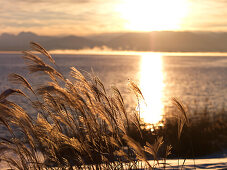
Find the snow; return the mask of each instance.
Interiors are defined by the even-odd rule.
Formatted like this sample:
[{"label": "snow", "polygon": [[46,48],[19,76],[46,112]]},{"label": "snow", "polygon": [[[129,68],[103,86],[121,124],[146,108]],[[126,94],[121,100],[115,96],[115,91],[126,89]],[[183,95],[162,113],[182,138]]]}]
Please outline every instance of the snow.
[{"label": "snow", "polygon": [[183,169],[198,169],[196,170],[203,169],[227,169],[227,157],[225,158],[218,158],[200,159],[187,159],[186,158],[185,163],[183,159],[182,159],[178,161],[177,159],[171,160],[170,159],[165,162],[168,164],[168,165],[166,169],[181,169],[183,166]]},{"label": "snow", "polygon": [[[192,169],[200,170],[203,169],[207,169],[211,170],[216,169],[227,169],[227,155],[219,154],[221,155],[212,155],[205,157],[207,158],[191,159],[185,159],[187,160],[181,159],[167,159],[166,161],[166,165],[165,169],[169,170],[172,169],[185,169],[183,170]],[[1,163],[0,161],[0,170],[6,170],[10,168],[7,164],[2,161]],[[163,169],[164,162],[161,160],[160,162],[159,160],[159,165],[156,165],[156,169]],[[153,166],[157,162],[151,161],[148,162]],[[144,164],[143,162],[142,164]]]}]

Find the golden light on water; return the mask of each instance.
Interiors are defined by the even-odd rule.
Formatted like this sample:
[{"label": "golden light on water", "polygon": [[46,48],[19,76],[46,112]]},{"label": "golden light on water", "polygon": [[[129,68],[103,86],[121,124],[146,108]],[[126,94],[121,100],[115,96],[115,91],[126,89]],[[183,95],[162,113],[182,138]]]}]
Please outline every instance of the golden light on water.
[{"label": "golden light on water", "polygon": [[152,31],[157,30],[155,31],[166,30],[177,30],[181,28],[182,21],[186,16],[188,12],[188,0],[122,0],[120,4],[117,6],[116,10],[120,13],[121,17],[125,20],[125,28],[128,29],[136,31]]},{"label": "golden light on water", "polygon": [[151,53],[147,54],[141,55],[141,62],[140,83],[140,87],[142,92],[145,99],[145,103],[143,102],[140,103],[140,114],[146,123],[157,124],[162,118],[164,106],[162,102],[163,92],[164,86],[163,79],[162,60],[162,55],[158,53]]}]

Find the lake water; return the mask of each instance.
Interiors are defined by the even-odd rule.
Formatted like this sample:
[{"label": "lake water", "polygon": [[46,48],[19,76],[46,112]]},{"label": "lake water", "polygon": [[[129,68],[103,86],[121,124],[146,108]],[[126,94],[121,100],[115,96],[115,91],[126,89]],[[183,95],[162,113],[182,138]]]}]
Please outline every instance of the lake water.
[{"label": "lake water", "polygon": [[[227,55],[225,54],[218,55],[214,54],[192,54],[188,55],[187,53],[178,54],[158,53],[139,53],[132,55],[121,55],[117,54],[107,55],[101,55],[57,54],[53,55],[61,72],[67,77],[70,71],[70,67],[75,67],[82,72],[86,71],[91,72],[92,68],[103,82],[107,89],[111,89],[111,86],[117,86],[122,93],[126,103],[127,107],[132,106],[136,109],[136,101],[128,87],[128,80],[131,80],[135,82],[140,86],[146,100],[146,106],[141,104],[142,114],[146,122],[154,123],[160,120],[165,109],[171,108],[171,97],[177,97],[186,104],[191,112],[195,109],[202,109],[206,106],[211,110],[219,110],[224,107],[227,100]],[[36,78],[38,76],[29,76],[25,68],[25,65],[21,54],[5,53],[0,54],[0,92],[10,87],[15,87],[6,80],[9,73],[17,73],[27,77],[33,85],[38,85],[44,80]]]}]

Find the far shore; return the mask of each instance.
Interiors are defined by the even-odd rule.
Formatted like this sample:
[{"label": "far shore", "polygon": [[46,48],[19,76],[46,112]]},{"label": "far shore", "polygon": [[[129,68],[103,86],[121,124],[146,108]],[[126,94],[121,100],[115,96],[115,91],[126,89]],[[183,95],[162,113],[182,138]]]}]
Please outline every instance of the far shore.
[{"label": "far shore", "polygon": [[[89,49],[71,50],[61,50],[57,49],[55,50],[50,50],[49,52],[52,54],[72,54],[87,55],[85,54],[94,55],[135,55],[154,54],[160,54],[168,56],[227,56],[227,52],[168,52],[144,51],[121,51],[108,49],[104,50],[100,49]],[[20,54],[23,52],[21,51],[0,51],[0,54]],[[34,53],[36,53],[35,51]]]}]

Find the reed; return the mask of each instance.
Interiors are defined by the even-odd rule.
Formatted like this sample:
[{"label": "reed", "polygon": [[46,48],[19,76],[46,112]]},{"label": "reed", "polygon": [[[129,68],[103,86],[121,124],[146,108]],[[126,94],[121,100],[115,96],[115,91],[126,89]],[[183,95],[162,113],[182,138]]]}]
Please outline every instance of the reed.
[{"label": "reed", "polygon": [[[187,114],[187,119],[184,118],[184,111],[179,113],[177,118],[171,117],[167,117],[164,122],[164,126],[156,129],[156,133],[163,137],[164,143],[172,146],[171,157],[191,158],[195,158],[199,156],[205,156],[214,153],[223,152],[227,147],[227,116],[226,118],[227,112],[223,109],[214,111],[208,111],[204,105],[204,109],[195,110],[193,115]],[[181,123],[185,123],[182,126]]]},{"label": "reed", "polygon": [[[10,74],[8,80],[22,88],[14,89],[9,88],[0,94],[0,126],[8,130],[9,138],[0,137],[0,150],[3,154],[0,155],[0,160],[8,163],[9,167],[19,169],[79,169],[83,168],[94,169],[132,169],[147,168],[151,169],[157,167],[165,169],[165,161],[168,156],[178,156],[192,155],[191,151],[198,151],[193,154],[199,153],[203,153],[201,149],[196,147],[199,142],[207,147],[211,145],[204,145],[204,140],[196,139],[197,135],[214,133],[218,132],[225,134],[227,128],[225,119],[217,119],[215,124],[203,118],[195,124],[188,116],[187,109],[180,101],[175,98],[171,99],[179,112],[178,119],[166,118],[163,127],[157,127],[153,126],[153,129],[147,129],[145,123],[141,120],[139,111],[128,112],[123,98],[120,91],[115,86],[109,94],[104,85],[100,79],[93,74],[84,75],[72,66],[69,80],[59,71],[56,63],[50,54],[39,44],[32,42],[31,45],[32,50],[39,52],[39,55],[30,51],[23,51],[26,66],[30,74],[36,74],[36,76],[48,76],[50,79],[37,87],[29,82],[26,78],[16,73]],[[129,82],[130,86],[138,101],[143,100],[143,95],[138,87],[135,83]],[[23,105],[11,100],[13,95],[24,98],[31,108],[29,109]],[[164,163],[159,163],[160,158],[164,158]],[[153,164],[149,161],[151,159],[155,160]],[[13,159],[10,153],[16,156]],[[187,142],[191,140],[191,145]],[[30,113],[31,110],[36,113]]]},{"label": "reed", "polygon": [[[147,137],[152,131],[142,129],[139,115],[136,111],[133,113],[128,113],[125,107],[125,103],[120,91],[116,88],[112,88],[112,93],[109,95],[106,91],[105,87],[99,78],[91,74],[84,76],[75,67],[71,67],[70,80],[65,78],[57,69],[58,67],[50,54],[39,44],[32,42],[31,48],[46,57],[49,62],[44,62],[42,58],[31,51],[23,51],[23,58],[30,74],[46,75],[50,77],[50,80],[35,88],[26,78],[16,73],[9,75],[9,79],[12,83],[20,85],[25,91],[18,89],[8,89],[0,94],[0,118],[1,126],[5,126],[10,135],[10,138],[0,138],[0,146],[5,152],[0,156],[2,161],[6,161],[11,168],[24,169],[39,169],[56,167],[57,168],[80,168],[88,166],[91,168],[117,169],[122,167],[131,169],[139,167],[138,160],[146,163],[142,166],[152,168],[147,158],[146,154],[151,153],[158,162],[158,152],[159,148],[162,143],[162,138],[158,138],[154,144],[152,142],[156,140],[156,136],[151,136],[152,140],[149,141]],[[28,109],[8,99],[12,95],[19,95],[24,98],[33,110],[35,110],[35,114],[31,114]],[[131,82],[131,86],[137,97],[143,96],[141,92],[137,86]],[[14,153],[17,157],[13,160],[7,153]],[[137,136],[133,135],[136,131]],[[138,136],[140,140],[136,140]]]}]

